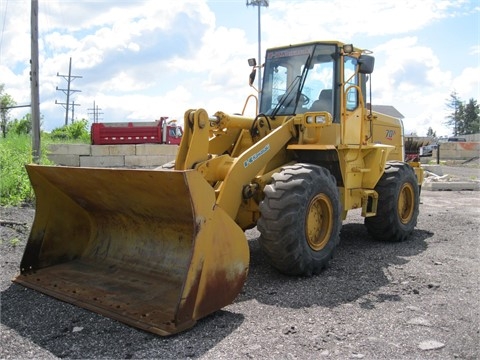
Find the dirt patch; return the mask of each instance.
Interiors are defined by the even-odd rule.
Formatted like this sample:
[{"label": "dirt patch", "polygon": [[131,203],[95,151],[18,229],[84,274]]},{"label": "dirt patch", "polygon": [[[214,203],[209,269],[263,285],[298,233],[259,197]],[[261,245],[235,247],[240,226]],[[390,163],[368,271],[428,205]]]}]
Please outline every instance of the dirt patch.
[{"label": "dirt patch", "polygon": [[1,339],[0,358],[44,359],[51,358],[127,358],[304,359],[309,358],[344,359],[478,359],[480,339],[480,249],[479,245],[480,221],[480,192],[422,192],[419,221],[415,231],[406,242],[389,244],[373,241],[368,235],[358,212],[352,212],[343,224],[340,244],[336,256],[327,269],[317,276],[309,278],[286,277],[279,274],[267,264],[257,242],[258,233],[255,229],[247,232],[251,254],[250,272],[244,289],[233,304],[198,322],[194,328],[175,336],[165,338],[153,335],[46,296],[11,282],[17,273],[34,215],[33,207],[2,208],[0,218],[11,223],[1,225],[0,263],[1,269]]}]

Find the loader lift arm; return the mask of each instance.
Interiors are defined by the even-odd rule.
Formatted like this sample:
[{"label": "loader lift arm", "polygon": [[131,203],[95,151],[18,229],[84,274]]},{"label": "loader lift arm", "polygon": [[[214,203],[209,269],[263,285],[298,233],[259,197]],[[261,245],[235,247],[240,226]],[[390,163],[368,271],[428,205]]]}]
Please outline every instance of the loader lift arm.
[{"label": "loader lift arm", "polygon": [[[182,142],[176,159],[175,170],[196,169],[216,188],[217,205],[223,209],[231,218],[235,219],[242,200],[243,189],[251,184],[255,178],[279,152],[283,150],[285,146],[296,134],[293,118],[289,119],[240,153],[236,157],[227,153],[221,154],[211,154],[210,142],[225,136],[230,140],[236,140],[220,130],[226,128],[230,129],[234,128],[243,130],[243,132],[236,131],[237,138],[242,135],[248,137],[250,134],[249,130],[254,123],[254,119],[238,116],[230,115],[220,112],[209,118],[205,110],[200,109],[187,111],[185,115],[185,127]],[[228,142],[223,150],[225,153],[232,144]],[[210,137],[213,132],[214,138]]]}]

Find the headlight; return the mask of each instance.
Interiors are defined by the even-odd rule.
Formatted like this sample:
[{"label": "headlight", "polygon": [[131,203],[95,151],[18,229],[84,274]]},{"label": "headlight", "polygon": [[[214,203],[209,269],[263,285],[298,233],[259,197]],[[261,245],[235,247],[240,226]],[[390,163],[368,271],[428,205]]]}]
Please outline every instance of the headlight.
[{"label": "headlight", "polygon": [[326,112],[313,112],[311,113],[306,113],[303,120],[305,125],[308,127],[323,127],[328,126],[332,124],[332,119],[330,113]]}]

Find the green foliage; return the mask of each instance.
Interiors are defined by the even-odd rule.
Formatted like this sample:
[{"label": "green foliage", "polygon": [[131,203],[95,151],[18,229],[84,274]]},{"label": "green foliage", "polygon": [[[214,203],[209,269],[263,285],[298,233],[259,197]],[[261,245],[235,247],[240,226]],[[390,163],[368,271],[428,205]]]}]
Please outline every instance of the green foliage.
[{"label": "green foliage", "polygon": [[82,119],[83,120],[76,121],[68,125],[52,130],[50,136],[52,140],[79,140],[83,142],[90,142],[90,133],[88,127],[88,120]]},{"label": "green foliage", "polygon": [[427,131],[427,132],[426,136],[436,138],[436,133],[437,132],[433,131],[432,127],[429,127]]},{"label": "green foliage", "polygon": [[[34,198],[34,194],[28,176],[26,172],[25,165],[32,162],[32,144],[31,137],[26,135],[18,135],[13,133],[9,133],[6,138],[0,138],[0,205],[10,205],[15,206],[25,202],[31,202]],[[42,143],[42,157],[41,162],[45,164],[50,163],[46,156],[46,145]]]},{"label": "green foliage", "polygon": [[14,106],[17,104],[16,103],[12,97],[4,91],[4,84],[0,84],[0,127],[2,134],[3,138],[5,138],[7,133],[7,126],[9,119],[10,107]]},{"label": "green foliage", "polygon": [[480,132],[480,108],[475,99],[471,98],[468,103],[464,106],[462,128],[462,134],[475,134]]},{"label": "green foliage", "polygon": [[446,124],[453,127],[453,136],[480,133],[480,107],[475,99],[471,98],[468,103],[463,103],[457,94],[454,90],[450,95],[450,97],[447,101],[446,106],[452,112],[447,116],[447,120]]},{"label": "green foliage", "polygon": [[453,127],[453,134],[454,136],[458,135],[458,130],[460,118],[461,107],[462,103],[456,91],[453,91],[450,95],[449,99],[447,99],[446,105],[447,109],[451,111],[449,115],[447,116],[447,120],[446,125]]},{"label": "green foliage", "polygon": [[19,119],[15,119],[7,124],[7,132],[9,132],[18,135],[27,135],[31,133],[32,127],[31,115],[30,114],[26,114],[22,119],[18,120]]}]

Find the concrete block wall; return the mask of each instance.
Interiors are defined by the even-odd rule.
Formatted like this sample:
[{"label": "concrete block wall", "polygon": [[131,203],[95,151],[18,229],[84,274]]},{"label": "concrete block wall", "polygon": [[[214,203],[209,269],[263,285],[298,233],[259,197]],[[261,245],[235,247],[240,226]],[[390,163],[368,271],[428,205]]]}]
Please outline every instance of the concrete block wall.
[{"label": "concrete block wall", "polygon": [[[455,160],[462,161],[469,160],[473,158],[480,157],[480,142],[440,142],[440,160]],[[437,158],[437,151],[433,150],[432,157],[421,158],[422,162],[427,162],[431,160]]]},{"label": "concrete block wall", "polygon": [[[53,162],[58,165],[82,167],[110,167],[143,168],[153,168],[174,160],[179,148],[177,145],[144,144],[130,145],[100,145],[78,144],[54,144],[49,147],[48,158]],[[480,142],[445,142],[440,144],[440,160],[468,160],[480,156]],[[422,162],[426,163],[437,158],[435,150],[432,157],[421,158]]]},{"label": "concrete block wall", "polygon": [[178,150],[178,145],[141,144],[135,145],[99,145],[77,144],[54,144],[49,146],[48,158],[57,165],[81,167],[91,167],[146,168],[153,168],[174,160]]},{"label": "concrete block wall", "polygon": [[457,160],[467,160],[476,157],[480,156],[480,142],[448,142],[440,144],[440,158],[450,159]]}]

